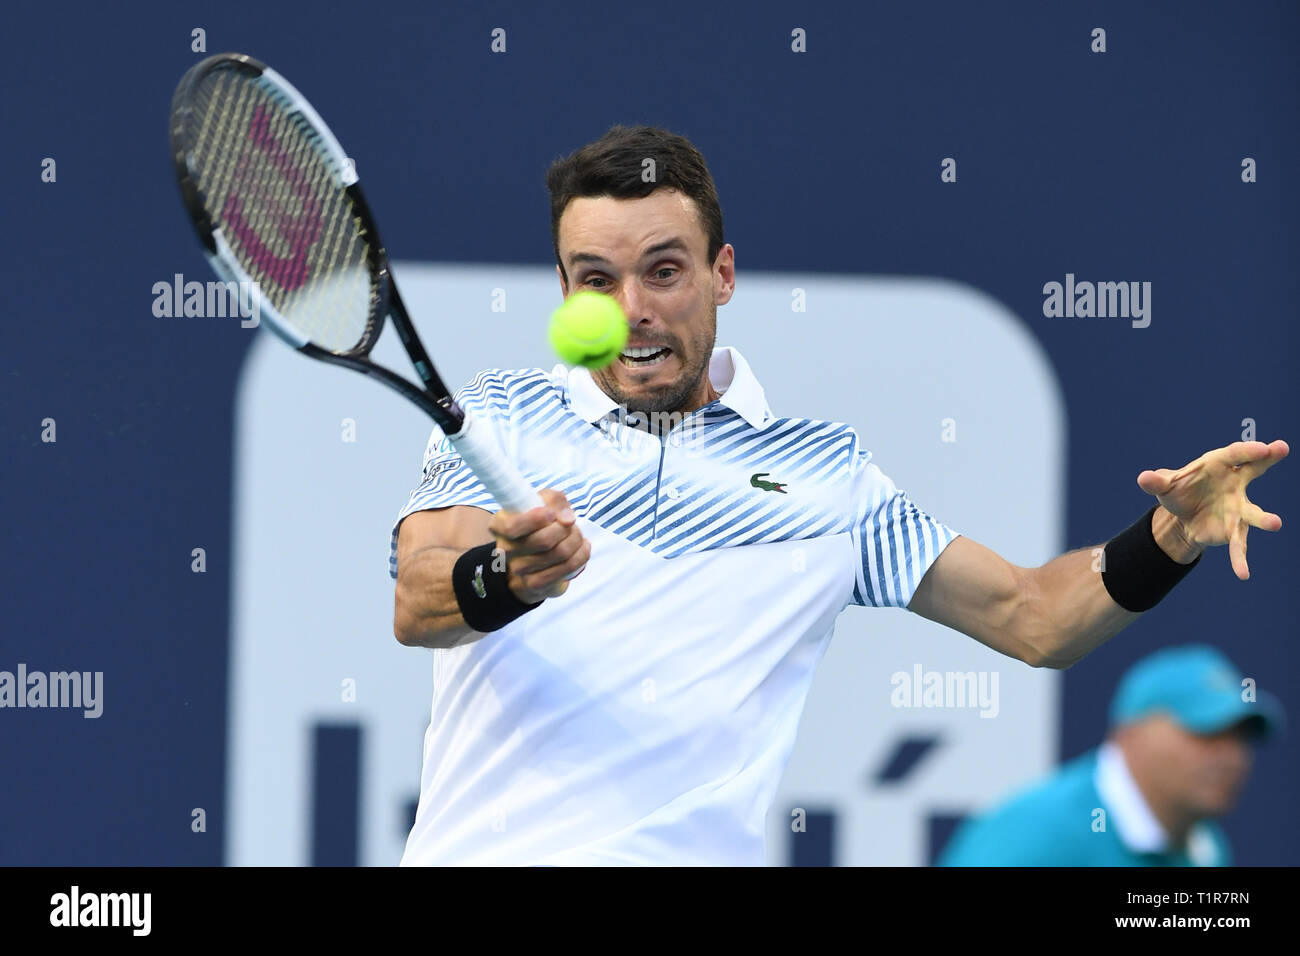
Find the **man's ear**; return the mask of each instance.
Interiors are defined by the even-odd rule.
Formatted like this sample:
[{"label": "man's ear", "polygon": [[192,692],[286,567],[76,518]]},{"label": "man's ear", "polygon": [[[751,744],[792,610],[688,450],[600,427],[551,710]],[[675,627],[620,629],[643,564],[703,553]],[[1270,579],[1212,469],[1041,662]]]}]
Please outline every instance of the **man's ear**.
[{"label": "man's ear", "polygon": [[713,276],[714,282],[714,300],[716,305],[724,305],[729,301],[733,294],[735,286],[735,274],[734,247],[730,244],[724,244],[719,251],[715,264]]},{"label": "man's ear", "polygon": [[567,299],[568,295],[567,290],[567,283],[563,272],[559,264],[557,263],[556,268],[557,276],[560,280],[563,297]]}]

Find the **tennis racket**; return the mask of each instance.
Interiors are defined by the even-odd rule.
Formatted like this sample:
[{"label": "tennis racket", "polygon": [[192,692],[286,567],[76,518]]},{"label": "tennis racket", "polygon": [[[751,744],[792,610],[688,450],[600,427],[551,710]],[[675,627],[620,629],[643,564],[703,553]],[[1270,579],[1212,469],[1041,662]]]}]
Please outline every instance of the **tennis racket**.
[{"label": "tennis racket", "polygon": [[[215,273],[226,282],[248,283],[251,303],[277,336],[306,356],[370,375],[409,399],[431,416],[488,491],[506,511],[526,511],[544,502],[502,452],[488,426],[467,415],[444,385],[415,330],[391,275],[388,258],[352,164],[323,120],[297,90],[273,70],[245,54],[219,54],[194,65],[179,82],[171,106],[171,149],[183,200]],[[422,388],[368,358],[389,317],[422,383]]]}]

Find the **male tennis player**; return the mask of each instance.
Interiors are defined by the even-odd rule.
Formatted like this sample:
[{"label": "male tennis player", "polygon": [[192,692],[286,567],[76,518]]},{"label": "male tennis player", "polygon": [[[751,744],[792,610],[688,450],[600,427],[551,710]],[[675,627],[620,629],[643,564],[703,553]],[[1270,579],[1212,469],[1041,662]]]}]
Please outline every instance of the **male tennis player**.
[{"label": "male tennis player", "polygon": [[845,606],[905,607],[1035,667],[1067,668],[1156,604],[1211,546],[1227,543],[1237,576],[1247,578],[1246,529],[1279,530],[1282,520],[1246,500],[1246,485],[1289,452],[1285,442],[1243,442],[1209,452],[1181,469],[1142,472],[1138,485],[1158,498],[1156,506],[1106,545],[1101,572],[1091,548],[1068,553],[1039,568],[1020,568],[921,511],[874,463],[848,425],[776,416],[755,374],[735,349],[715,347],[716,309],[730,300],[735,284],[734,249],[724,242],[720,206],[705,160],[687,140],[655,127],[615,128],[548,171],[553,242],[562,293],[596,289],[618,299],[631,331],[623,355],[607,369],[484,371],[457,395],[463,406],[495,422],[504,448],[541,492],[546,508],[504,513],[435,429],[425,454],[423,478],[393,527],[390,570],[396,579],[395,636],[404,645],[434,648],[432,715],[425,739],[421,794],[402,864],[763,864],[764,819],[791,750],[812,675]]}]

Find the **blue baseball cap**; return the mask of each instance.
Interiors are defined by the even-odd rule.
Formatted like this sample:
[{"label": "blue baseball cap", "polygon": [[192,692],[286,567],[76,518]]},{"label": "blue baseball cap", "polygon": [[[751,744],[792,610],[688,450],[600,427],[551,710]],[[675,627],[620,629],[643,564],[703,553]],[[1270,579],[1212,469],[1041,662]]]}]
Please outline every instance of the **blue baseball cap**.
[{"label": "blue baseball cap", "polygon": [[1243,674],[1222,652],[1208,645],[1183,645],[1160,650],[1138,661],[1121,678],[1110,708],[1111,725],[1116,726],[1135,721],[1158,712],[1167,712],[1186,730],[1200,735],[1218,732],[1246,719],[1252,732],[1260,739],[1272,737],[1281,732],[1284,722],[1283,708],[1274,695],[1256,690],[1254,700],[1244,699]]}]

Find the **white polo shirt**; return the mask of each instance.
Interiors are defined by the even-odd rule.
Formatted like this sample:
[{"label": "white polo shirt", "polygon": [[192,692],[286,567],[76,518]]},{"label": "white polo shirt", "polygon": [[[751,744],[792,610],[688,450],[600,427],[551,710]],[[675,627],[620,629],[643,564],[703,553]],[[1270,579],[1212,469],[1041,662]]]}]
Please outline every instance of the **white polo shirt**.
[{"label": "white polo shirt", "polygon": [[[401,865],[763,865],[765,817],[792,749],[808,689],[839,612],[849,605],[906,607],[925,572],[957,533],[923,512],[879,470],[848,425],[772,416],[761,387],[738,351],[718,347],[710,360],[709,379],[722,398],[687,416],[661,440],[617,407],[584,369],[485,371],[456,395],[462,407],[492,422],[503,447],[535,487],[563,490],[592,546],[589,564],[564,593],[478,641],[433,652],[433,703],[425,741],[420,800]],[[415,511],[467,504],[495,512],[499,508],[435,427],[424,456],[423,480],[397,518],[390,543],[390,572],[395,578],[397,523]]]}]

